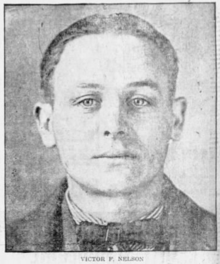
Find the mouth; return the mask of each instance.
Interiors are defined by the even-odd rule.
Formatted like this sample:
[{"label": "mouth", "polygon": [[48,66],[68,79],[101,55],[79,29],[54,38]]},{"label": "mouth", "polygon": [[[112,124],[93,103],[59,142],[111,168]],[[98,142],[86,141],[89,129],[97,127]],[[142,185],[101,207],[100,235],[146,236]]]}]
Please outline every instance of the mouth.
[{"label": "mouth", "polygon": [[138,156],[134,154],[129,152],[123,152],[119,153],[105,153],[98,155],[93,156],[93,159],[136,159],[137,157]]}]

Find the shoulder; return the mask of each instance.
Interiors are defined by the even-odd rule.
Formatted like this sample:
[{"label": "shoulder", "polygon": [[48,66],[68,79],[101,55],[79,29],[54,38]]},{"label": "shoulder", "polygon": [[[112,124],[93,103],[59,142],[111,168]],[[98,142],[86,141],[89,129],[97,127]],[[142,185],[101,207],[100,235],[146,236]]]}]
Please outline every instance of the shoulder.
[{"label": "shoulder", "polygon": [[197,205],[195,202],[184,193],[175,187],[169,179],[166,179],[166,186],[164,194],[165,205],[166,209],[166,218],[171,237],[175,240],[173,247],[182,247],[182,250],[216,250],[217,242],[216,234],[217,232],[216,216]]},{"label": "shoulder", "polygon": [[57,245],[54,244],[54,236],[58,236],[61,232],[62,216],[61,209],[61,205],[64,195],[66,188],[66,181],[62,181],[60,185],[50,197],[50,198],[39,206],[35,210],[31,212],[23,218],[14,221],[6,225],[6,252],[15,251],[47,251],[56,250]]}]

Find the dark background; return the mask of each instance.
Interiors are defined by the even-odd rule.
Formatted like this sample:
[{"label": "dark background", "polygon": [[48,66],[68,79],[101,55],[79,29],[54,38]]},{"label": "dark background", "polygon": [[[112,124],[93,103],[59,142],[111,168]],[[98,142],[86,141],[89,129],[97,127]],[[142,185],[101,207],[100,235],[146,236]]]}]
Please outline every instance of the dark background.
[{"label": "dark background", "polygon": [[180,63],[180,71],[178,81],[177,94],[186,97],[188,101],[188,107],[184,132],[180,142],[172,144],[165,167],[165,171],[177,186],[189,195],[201,206],[215,213],[215,152],[214,148],[215,138],[215,37],[214,4],[146,4],[134,5],[43,5],[27,6],[17,5],[5,6],[5,111],[6,115],[5,124],[6,154],[6,201],[7,219],[12,220],[21,217],[34,208],[49,196],[65,173],[60,162],[56,148],[46,149],[41,142],[33,115],[34,104],[41,99],[39,95],[40,80],[39,67],[43,52],[56,34],[77,20],[91,14],[98,13],[128,12],[141,17],[153,24],[159,31],[169,38],[178,54]]}]

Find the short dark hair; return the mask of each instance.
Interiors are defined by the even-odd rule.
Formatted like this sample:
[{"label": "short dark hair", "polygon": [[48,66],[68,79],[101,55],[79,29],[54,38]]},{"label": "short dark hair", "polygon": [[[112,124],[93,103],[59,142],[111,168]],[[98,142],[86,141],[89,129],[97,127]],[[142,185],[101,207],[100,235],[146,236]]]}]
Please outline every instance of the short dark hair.
[{"label": "short dark hair", "polygon": [[169,81],[171,94],[175,94],[176,81],[178,73],[178,60],[177,55],[169,40],[159,32],[148,22],[134,15],[123,13],[115,13],[107,16],[97,14],[86,17],[74,23],[64,30],[59,33],[50,44],[45,52],[40,66],[41,74],[41,89],[43,90],[45,98],[53,99],[53,88],[51,82],[52,77],[56,66],[59,62],[61,56],[67,43],[75,39],[86,35],[108,33],[132,35],[142,39],[146,39],[153,42],[155,44],[165,57],[167,61],[167,65],[169,69],[170,76]]}]

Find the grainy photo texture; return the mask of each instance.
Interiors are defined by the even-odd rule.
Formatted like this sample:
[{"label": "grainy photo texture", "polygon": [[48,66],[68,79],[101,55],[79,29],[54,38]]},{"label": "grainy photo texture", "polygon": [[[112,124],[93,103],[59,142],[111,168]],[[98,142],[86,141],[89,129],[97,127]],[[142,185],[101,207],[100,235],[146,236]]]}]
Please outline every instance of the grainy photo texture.
[{"label": "grainy photo texture", "polygon": [[6,252],[73,251],[89,252],[126,251],[191,251],[216,250],[215,181],[215,60],[215,9],[213,4],[164,4],[157,5],[149,4],[101,5],[33,5],[5,5],[5,50],[6,162]]}]

